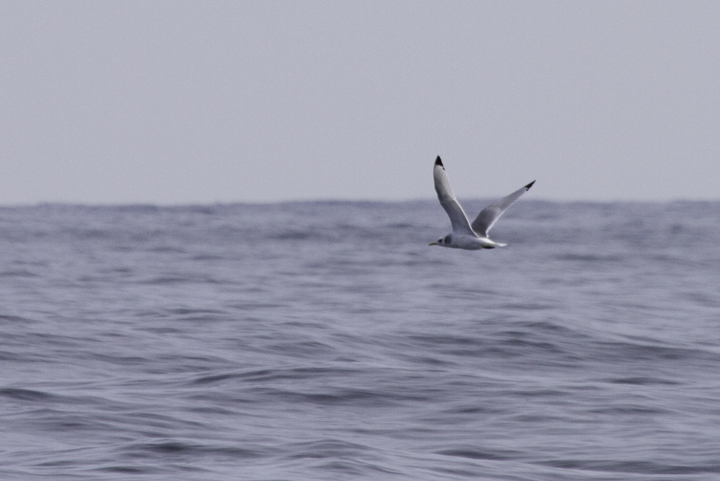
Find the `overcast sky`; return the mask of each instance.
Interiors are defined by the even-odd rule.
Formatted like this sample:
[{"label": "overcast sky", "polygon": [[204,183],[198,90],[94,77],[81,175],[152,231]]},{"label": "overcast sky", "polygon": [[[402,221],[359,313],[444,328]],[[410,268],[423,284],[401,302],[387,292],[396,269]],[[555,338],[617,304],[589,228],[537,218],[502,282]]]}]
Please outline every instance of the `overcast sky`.
[{"label": "overcast sky", "polygon": [[328,199],[389,200],[433,198],[432,165],[437,154],[442,157],[459,198],[485,198],[504,195],[537,178],[533,198],[553,200],[641,200],[720,199],[720,2],[661,1],[541,2],[301,1],[193,2],[171,1],[0,1],[0,205],[46,202],[170,204]]}]

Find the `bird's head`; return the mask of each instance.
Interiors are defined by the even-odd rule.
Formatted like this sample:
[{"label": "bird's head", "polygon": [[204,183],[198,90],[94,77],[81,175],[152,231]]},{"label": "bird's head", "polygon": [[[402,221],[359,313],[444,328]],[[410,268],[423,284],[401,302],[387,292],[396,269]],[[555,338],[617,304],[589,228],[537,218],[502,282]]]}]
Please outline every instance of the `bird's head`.
[{"label": "bird's head", "polygon": [[451,237],[452,236],[448,235],[443,238],[441,238],[436,241],[429,244],[431,246],[437,245],[444,246],[448,245],[450,243]]}]

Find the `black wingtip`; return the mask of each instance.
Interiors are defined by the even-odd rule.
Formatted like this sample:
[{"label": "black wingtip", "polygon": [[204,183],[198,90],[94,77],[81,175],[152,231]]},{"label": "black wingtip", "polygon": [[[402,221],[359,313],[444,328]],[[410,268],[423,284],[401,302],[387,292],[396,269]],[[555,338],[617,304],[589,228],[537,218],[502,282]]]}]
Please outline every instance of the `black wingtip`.
[{"label": "black wingtip", "polygon": [[436,160],[434,165],[438,165],[444,168],[444,167],[441,160],[440,156],[437,156]]},{"label": "black wingtip", "polygon": [[528,190],[532,187],[535,182],[535,180],[525,186],[525,189]]}]

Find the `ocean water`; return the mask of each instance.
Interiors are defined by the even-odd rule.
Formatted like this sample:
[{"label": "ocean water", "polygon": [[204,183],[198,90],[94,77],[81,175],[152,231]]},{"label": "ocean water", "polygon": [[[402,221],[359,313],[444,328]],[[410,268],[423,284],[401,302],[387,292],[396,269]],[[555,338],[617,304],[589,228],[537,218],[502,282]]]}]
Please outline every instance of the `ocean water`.
[{"label": "ocean water", "polygon": [[[552,203],[523,198],[506,213],[491,234],[507,248],[472,252],[427,246],[450,230],[447,218],[437,202],[373,203],[333,202],[175,207],[43,205],[0,209],[0,476],[1,480],[133,480],[720,480],[720,202],[627,203]],[[473,215],[485,202],[463,202]]]}]

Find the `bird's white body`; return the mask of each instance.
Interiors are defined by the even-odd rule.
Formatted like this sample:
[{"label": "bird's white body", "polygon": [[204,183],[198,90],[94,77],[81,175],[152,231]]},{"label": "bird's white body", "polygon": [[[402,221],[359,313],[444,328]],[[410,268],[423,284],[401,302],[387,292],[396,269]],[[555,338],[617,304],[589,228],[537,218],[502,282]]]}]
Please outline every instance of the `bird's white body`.
[{"label": "bird's white body", "polygon": [[463,249],[468,250],[491,249],[497,247],[503,247],[507,244],[497,243],[486,237],[471,236],[466,234],[448,234],[448,235],[432,244],[430,245],[440,245],[446,247]]},{"label": "bird's white body", "polygon": [[497,247],[503,247],[507,244],[497,243],[489,239],[488,232],[505,210],[511,205],[534,184],[535,180],[509,195],[499,200],[482,210],[471,224],[455,196],[450,185],[449,180],[439,155],[435,162],[433,173],[436,192],[440,203],[448,215],[454,231],[430,245],[437,245],[445,247],[458,248],[468,250],[491,249]]}]

